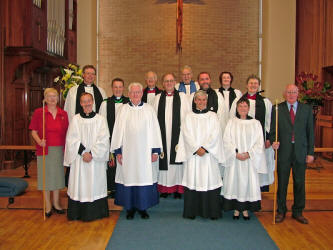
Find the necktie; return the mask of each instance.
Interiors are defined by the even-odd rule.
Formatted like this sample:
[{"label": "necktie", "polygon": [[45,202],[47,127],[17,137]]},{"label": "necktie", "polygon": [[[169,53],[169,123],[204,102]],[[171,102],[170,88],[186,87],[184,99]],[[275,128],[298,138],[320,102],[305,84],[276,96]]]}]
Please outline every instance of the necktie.
[{"label": "necktie", "polygon": [[[292,125],[294,125],[295,119],[295,114],[293,109],[293,105],[291,105],[290,108],[290,116]],[[292,142],[296,141],[295,140],[294,132],[294,128],[293,127],[292,138]]]}]

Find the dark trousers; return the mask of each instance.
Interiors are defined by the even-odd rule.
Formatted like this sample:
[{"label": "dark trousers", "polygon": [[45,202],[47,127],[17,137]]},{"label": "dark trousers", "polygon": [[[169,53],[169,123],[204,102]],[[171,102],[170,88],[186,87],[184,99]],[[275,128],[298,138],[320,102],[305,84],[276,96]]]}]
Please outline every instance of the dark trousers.
[{"label": "dark trousers", "polygon": [[277,193],[278,213],[286,213],[287,211],[286,200],[289,180],[290,170],[292,170],[293,178],[293,183],[294,203],[292,207],[292,212],[294,216],[300,216],[305,207],[305,177],[306,163],[300,163],[295,160],[296,159],[294,147],[293,146],[290,155],[284,159],[279,159],[278,164],[277,170],[278,178],[278,189]]},{"label": "dark trousers", "polygon": [[115,179],[116,171],[116,166],[112,167],[107,166],[107,190],[110,191],[115,191],[116,189]]}]

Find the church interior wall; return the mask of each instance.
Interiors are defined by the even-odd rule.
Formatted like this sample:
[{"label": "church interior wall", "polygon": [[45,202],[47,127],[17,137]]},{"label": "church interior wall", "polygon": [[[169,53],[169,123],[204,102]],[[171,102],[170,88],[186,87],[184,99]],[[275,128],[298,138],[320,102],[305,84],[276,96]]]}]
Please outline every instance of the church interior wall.
[{"label": "church interior wall", "polygon": [[[144,73],[149,70],[156,71],[159,77],[166,72],[174,72],[178,77],[181,66],[188,64],[192,66],[195,77],[201,71],[209,71],[212,76],[213,87],[219,87],[218,75],[222,70],[230,71],[235,75],[234,86],[244,91],[246,78],[250,73],[258,74],[258,55],[259,1],[255,0],[238,2],[229,0],[225,1],[184,1],[183,24],[183,48],[181,56],[176,53],[176,4],[171,1],[156,0],[146,1],[126,1],[81,0],[78,4],[78,63],[82,65],[90,63],[97,64],[98,59],[98,71],[99,85],[106,89],[108,95],[111,95],[110,80],[115,77],[122,77],[127,84],[134,81],[144,83]],[[285,85],[294,81],[295,69],[296,0],[263,0],[263,34],[262,87],[265,91],[264,95],[268,97],[273,101],[277,98],[282,98],[282,92]],[[94,17],[99,12],[98,21]],[[97,39],[97,24],[98,23],[98,45]],[[97,47],[100,52],[97,57]]]}]

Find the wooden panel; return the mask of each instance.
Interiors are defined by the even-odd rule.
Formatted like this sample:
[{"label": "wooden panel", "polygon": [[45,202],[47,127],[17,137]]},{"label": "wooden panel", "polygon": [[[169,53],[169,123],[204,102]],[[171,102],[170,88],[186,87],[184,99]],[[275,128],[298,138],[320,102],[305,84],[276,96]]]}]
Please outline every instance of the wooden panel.
[{"label": "wooden panel", "polygon": [[326,37],[325,44],[325,50],[329,53],[325,53],[324,67],[325,66],[333,66],[333,0],[326,0],[325,3],[325,39]]},{"label": "wooden panel", "polygon": [[32,1],[10,0],[4,0],[6,7],[5,13],[6,27],[7,25],[6,36],[6,46],[32,46],[31,23],[31,16],[32,14],[31,9],[32,5]]},{"label": "wooden panel", "polygon": [[47,10],[46,6],[47,2],[46,1],[42,1],[42,8],[39,8],[33,5],[32,10],[32,23],[31,27],[32,39],[33,47],[39,49],[43,51],[46,51],[47,41]]},{"label": "wooden panel", "polygon": [[15,84],[14,87],[14,95],[15,99],[14,104],[14,124],[13,122],[14,128],[14,138],[15,144],[20,145],[22,145],[26,144],[27,138],[26,133],[27,129],[25,123],[26,123],[26,119],[25,106],[25,90],[24,85]]},{"label": "wooden panel", "polygon": [[325,0],[297,0],[296,23],[296,74],[302,72],[302,71],[309,72],[319,75],[319,80],[322,80],[322,70],[324,55],[324,12]]}]

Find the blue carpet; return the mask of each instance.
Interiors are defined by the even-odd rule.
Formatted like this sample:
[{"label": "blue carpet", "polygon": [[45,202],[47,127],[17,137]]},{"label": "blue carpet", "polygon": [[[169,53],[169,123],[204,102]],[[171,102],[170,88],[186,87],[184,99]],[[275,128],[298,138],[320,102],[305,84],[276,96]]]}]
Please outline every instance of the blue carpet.
[{"label": "blue carpet", "polygon": [[183,200],[176,200],[172,198],[160,199],[160,204],[148,210],[150,217],[148,220],[143,220],[137,212],[133,220],[126,220],[126,211],[122,211],[112,236],[109,241],[106,249],[115,250],[172,250],[180,249],[185,250],[192,250],[231,249],[278,249],[275,244],[253,213],[249,222],[245,221],[241,218],[237,222],[232,219],[232,212],[224,213],[223,218],[215,221],[198,217],[194,220],[185,219],[182,217],[183,205]]}]

